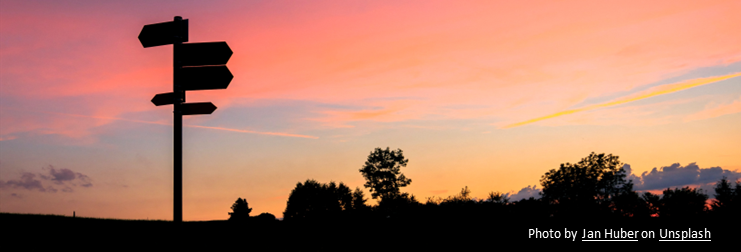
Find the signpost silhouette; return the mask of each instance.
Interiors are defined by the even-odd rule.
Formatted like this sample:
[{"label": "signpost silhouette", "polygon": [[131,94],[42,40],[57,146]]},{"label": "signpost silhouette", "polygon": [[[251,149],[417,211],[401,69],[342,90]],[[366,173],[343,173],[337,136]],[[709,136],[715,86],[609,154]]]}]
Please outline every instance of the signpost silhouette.
[{"label": "signpost silhouette", "polygon": [[225,89],[234,77],[225,65],[233,53],[225,42],[188,43],[183,45],[183,42],[188,42],[188,20],[176,15],[173,21],[146,25],[143,28],[138,37],[144,48],[150,47],[173,44],[173,92],[157,94],[151,101],[157,106],[174,104],[174,185],[173,221],[178,223],[182,222],[182,115],[211,114],[217,107],[210,102],[196,103],[185,103],[185,90]]}]

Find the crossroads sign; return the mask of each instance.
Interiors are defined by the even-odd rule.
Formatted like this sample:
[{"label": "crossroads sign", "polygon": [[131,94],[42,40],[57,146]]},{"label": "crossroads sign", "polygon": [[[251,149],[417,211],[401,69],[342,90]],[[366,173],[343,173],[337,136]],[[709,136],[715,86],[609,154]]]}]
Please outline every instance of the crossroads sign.
[{"label": "crossroads sign", "polygon": [[174,222],[182,222],[182,115],[211,114],[217,107],[210,102],[192,103],[185,103],[185,91],[192,90],[226,89],[234,77],[225,65],[233,53],[226,42],[183,43],[188,41],[188,20],[176,15],[173,21],[145,25],[138,36],[138,38],[144,48],[173,44],[173,92],[157,94],[151,101],[156,106],[174,104],[174,195],[173,210]]}]

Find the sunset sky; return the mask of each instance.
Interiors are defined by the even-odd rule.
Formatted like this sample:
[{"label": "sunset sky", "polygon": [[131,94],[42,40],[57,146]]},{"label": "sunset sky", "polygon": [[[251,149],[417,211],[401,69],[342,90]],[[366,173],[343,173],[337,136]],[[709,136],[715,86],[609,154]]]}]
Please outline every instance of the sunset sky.
[{"label": "sunset sky", "polygon": [[429,197],[448,197],[467,185],[474,197],[483,198],[491,191],[509,192],[513,199],[538,195],[540,176],[564,162],[577,162],[592,152],[614,154],[629,167],[637,190],[654,190],[687,185],[708,189],[724,175],[734,180],[741,175],[741,1],[218,1],[4,1],[0,2],[0,212],[56,214],[129,219],[172,219],[173,181],[173,147],[172,106],[154,106],[150,101],[155,94],[172,91],[172,45],[144,48],[137,37],[145,24],[171,21],[175,15],[189,20],[189,42],[226,41],[234,53],[227,65],[235,77],[227,89],[187,92],[187,102],[213,102],[218,108],[213,114],[184,117],[184,220],[224,220],[237,197],[246,198],[253,215],[266,212],[282,217],[290,191],[299,183],[311,178],[323,183],[334,181],[361,188],[370,196],[359,170],[375,147],[401,149],[410,163],[401,170],[413,183],[402,189],[423,202]]}]

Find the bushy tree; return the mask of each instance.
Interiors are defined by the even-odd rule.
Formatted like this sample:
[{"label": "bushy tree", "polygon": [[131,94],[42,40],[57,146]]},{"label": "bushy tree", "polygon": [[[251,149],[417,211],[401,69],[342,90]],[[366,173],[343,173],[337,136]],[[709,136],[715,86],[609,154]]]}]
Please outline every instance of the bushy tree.
[{"label": "bushy tree", "polygon": [[394,151],[387,147],[386,149],[376,148],[369,156],[363,167],[360,171],[366,180],[365,187],[370,189],[373,199],[381,198],[382,199],[397,199],[400,195],[400,188],[410,184],[412,181],[400,172],[400,168],[406,166],[409,160],[404,158],[401,148]]},{"label": "bushy tree", "polygon": [[650,217],[652,214],[650,206],[646,200],[642,198],[640,194],[632,190],[632,185],[629,185],[624,192],[612,198],[611,208],[614,214],[614,215],[624,217]]},{"label": "bushy tree", "polygon": [[566,213],[576,215],[602,213],[613,210],[612,199],[620,194],[630,192],[633,184],[625,179],[626,173],[617,156],[592,153],[575,164],[568,163],[561,164],[559,169],[553,169],[543,175],[540,181],[543,188],[542,193],[542,199],[551,204],[558,204],[563,216]]},{"label": "bushy tree", "polygon": [[232,221],[242,221],[247,220],[252,209],[248,207],[248,204],[246,200],[241,198],[238,198],[232,206],[231,208],[233,212],[229,213],[230,217],[229,220]]},{"label": "bushy tree", "polygon": [[337,217],[342,211],[352,209],[353,205],[353,196],[350,190],[347,186],[340,182],[339,185],[333,182],[325,184],[310,179],[303,183],[297,183],[296,188],[293,189],[289,197],[284,215],[284,220],[297,219],[324,219]]},{"label": "bushy tree", "polygon": [[458,205],[458,206],[462,205],[475,203],[471,197],[470,195],[471,193],[470,188],[469,190],[467,186],[465,186],[458,195],[453,196],[449,196],[448,198],[441,200],[443,201],[439,204],[442,205]]},{"label": "bushy tree", "polygon": [[700,189],[691,188],[686,186],[682,188],[670,189],[668,188],[663,191],[663,196],[661,197],[658,211],[659,217],[696,217],[702,215],[706,209],[706,203],[708,196]]},{"label": "bushy tree", "polygon": [[427,197],[426,200],[425,205],[430,206],[436,206],[442,203],[443,199],[439,197],[433,196],[431,197]]},{"label": "bushy tree", "polygon": [[499,205],[505,205],[509,203],[510,202],[509,195],[508,193],[504,194],[500,192],[491,192],[488,194],[488,198],[484,201],[486,202]]},{"label": "bushy tree", "polygon": [[276,217],[273,214],[265,212],[253,217],[255,222],[260,223],[271,223],[277,221]]}]

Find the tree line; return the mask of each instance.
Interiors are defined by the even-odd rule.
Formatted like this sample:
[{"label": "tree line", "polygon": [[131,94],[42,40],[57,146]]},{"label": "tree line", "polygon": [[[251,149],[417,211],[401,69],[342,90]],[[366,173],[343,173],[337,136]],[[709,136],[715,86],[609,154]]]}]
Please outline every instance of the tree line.
[{"label": "tree line", "polygon": [[[626,173],[617,155],[592,153],[577,163],[566,163],[545,173],[540,180],[542,188],[541,197],[512,201],[502,192],[490,192],[486,199],[473,199],[469,187],[464,187],[459,194],[445,198],[429,197],[423,204],[413,195],[400,191],[402,187],[408,186],[412,181],[401,172],[401,168],[406,166],[409,160],[404,158],[402,149],[393,150],[377,148],[371,152],[363,166],[359,171],[366,180],[364,187],[369,189],[372,198],[378,200],[378,205],[368,206],[366,197],[360,188],[351,189],[342,182],[321,183],[312,179],[297,183],[296,187],[291,191],[283,216],[285,221],[318,220],[381,219],[410,219],[431,218],[451,220],[473,218],[481,219],[496,218],[503,216],[535,218],[646,218],[651,217],[672,218],[691,218],[707,216],[732,217],[741,211],[741,182],[731,183],[725,176],[715,184],[715,199],[707,204],[709,196],[700,189],[686,187],[664,190],[662,195],[635,192],[632,181],[626,179]],[[245,200],[240,198],[233,205],[230,220],[235,221],[247,219],[250,211]],[[263,220],[274,219],[273,214],[264,213],[259,216]]]}]

